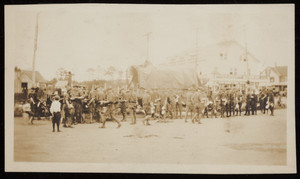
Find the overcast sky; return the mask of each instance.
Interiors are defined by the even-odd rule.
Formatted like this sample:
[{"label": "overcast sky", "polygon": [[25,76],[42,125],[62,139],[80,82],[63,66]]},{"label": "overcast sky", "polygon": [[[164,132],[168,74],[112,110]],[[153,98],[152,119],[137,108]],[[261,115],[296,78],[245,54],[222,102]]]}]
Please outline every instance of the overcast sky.
[{"label": "overcast sky", "polygon": [[111,65],[123,70],[132,65],[142,64],[147,57],[147,40],[145,34],[152,31],[149,42],[150,49],[149,54],[150,61],[154,64],[158,64],[179,53],[195,47],[196,41],[196,32],[198,27],[198,44],[204,47],[221,41],[225,39],[233,39],[244,45],[246,35],[248,50],[259,59],[269,65],[286,65],[286,60],[294,60],[294,8],[290,5],[243,5],[237,6],[225,5],[175,6],[151,5],[94,5],[73,5],[5,6],[5,43],[6,60],[23,69],[31,70],[32,66],[35,26],[37,13],[40,12],[39,23],[38,46],[36,60],[36,68],[48,81],[56,76],[57,69],[62,67],[75,73],[75,80],[82,81],[90,78],[87,72],[87,68],[104,69]]}]

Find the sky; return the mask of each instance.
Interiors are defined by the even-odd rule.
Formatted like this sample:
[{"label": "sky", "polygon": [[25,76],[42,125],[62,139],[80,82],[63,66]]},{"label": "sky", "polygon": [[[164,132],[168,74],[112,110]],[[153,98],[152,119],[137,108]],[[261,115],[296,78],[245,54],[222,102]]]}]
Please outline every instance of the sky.
[{"label": "sky", "polygon": [[[102,72],[110,66],[125,71],[129,66],[142,64],[147,58],[147,42],[146,33],[151,32],[149,39],[149,59],[155,66],[175,55],[195,47],[198,39],[198,44],[200,48],[226,40],[235,40],[243,44],[247,43],[248,50],[261,61],[270,66],[279,65],[286,65],[287,60],[294,60],[294,7],[290,5],[181,5],[110,5],[106,4],[56,5],[14,5],[5,7],[5,60],[22,69],[32,70],[32,66],[36,17],[39,12],[38,26],[39,24],[36,60],[36,69],[43,75],[46,80],[50,80],[56,77],[56,73],[59,68],[65,68],[75,74],[74,79],[80,81],[103,77]],[[86,71],[90,68],[96,69],[96,75],[92,75]]]}]

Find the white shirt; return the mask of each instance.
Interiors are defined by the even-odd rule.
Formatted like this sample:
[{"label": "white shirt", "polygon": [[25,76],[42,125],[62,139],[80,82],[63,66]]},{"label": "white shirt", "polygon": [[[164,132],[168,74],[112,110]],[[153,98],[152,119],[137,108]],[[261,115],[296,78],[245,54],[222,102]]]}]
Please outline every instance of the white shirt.
[{"label": "white shirt", "polygon": [[51,105],[50,111],[53,115],[54,112],[60,112],[61,110],[61,103],[59,101],[55,100],[56,101],[53,101]]}]

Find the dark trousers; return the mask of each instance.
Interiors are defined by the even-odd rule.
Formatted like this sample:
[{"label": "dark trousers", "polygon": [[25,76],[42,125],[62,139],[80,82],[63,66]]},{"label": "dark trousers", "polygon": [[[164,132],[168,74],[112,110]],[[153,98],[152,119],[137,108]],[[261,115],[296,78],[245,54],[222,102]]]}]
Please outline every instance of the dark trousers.
[{"label": "dark trousers", "polygon": [[232,116],[231,115],[231,107],[230,103],[228,103],[225,105],[226,111],[226,117]]},{"label": "dark trousers", "polygon": [[76,121],[77,123],[81,123],[82,121],[82,104],[80,102],[74,101],[73,105],[74,103],[75,112],[74,117],[75,115]]},{"label": "dark trousers", "polygon": [[54,130],[55,132],[55,123],[57,126],[57,131],[59,131],[59,127],[60,123],[61,113],[59,112],[54,112],[52,119],[53,132]]},{"label": "dark trousers", "polygon": [[177,102],[176,105],[176,114],[175,115],[177,119],[178,117],[178,112],[179,114],[180,120],[182,117],[182,104]]},{"label": "dark trousers", "polygon": [[120,109],[121,107],[121,113],[123,117],[123,119],[121,120],[126,120],[127,111],[126,108],[126,104],[125,103],[121,103]]},{"label": "dark trousers", "polygon": [[238,103],[239,107],[239,114],[241,117],[241,111],[242,103],[240,102]]},{"label": "dark trousers", "polygon": [[250,115],[250,104],[249,105],[247,102],[246,107],[245,111],[246,109],[245,114],[246,115]]},{"label": "dark trousers", "polygon": [[269,106],[270,112],[271,110],[271,115],[274,115],[274,106],[272,102],[272,105]]}]

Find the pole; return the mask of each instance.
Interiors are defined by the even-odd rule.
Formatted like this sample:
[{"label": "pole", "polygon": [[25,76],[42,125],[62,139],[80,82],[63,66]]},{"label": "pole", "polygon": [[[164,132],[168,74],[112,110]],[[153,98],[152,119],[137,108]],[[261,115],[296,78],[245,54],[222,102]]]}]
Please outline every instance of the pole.
[{"label": "pole", "polygon": [[197,71],[198,61],[198,27],[196,30],[196,55],[195,64],[195,68]]},{"label": "pole", "polygon": [[32,71],[32,77],[33,87],[36,87],[36,76],[35,78],[36,74],[35,69],[36,53],[37,49],[38,33],[38,24],[39,12],[36,17],[36,24],[35,31],[34,46],[34,52],[33,56]]},{"label": "pole", "polygon": [[143,36],[147,36],[147,59],[145,60],[149,61],[149,37],[152,33],[153,32],[149,32],[147,33]]},{"label": "pole", "polygon": [[245,44],[245,56],[247,68],[247,80],[249,80],[249,74],[250,76],[249,69],[248,56],[247,43],[246,30],[244,25],[244,30]]}]

